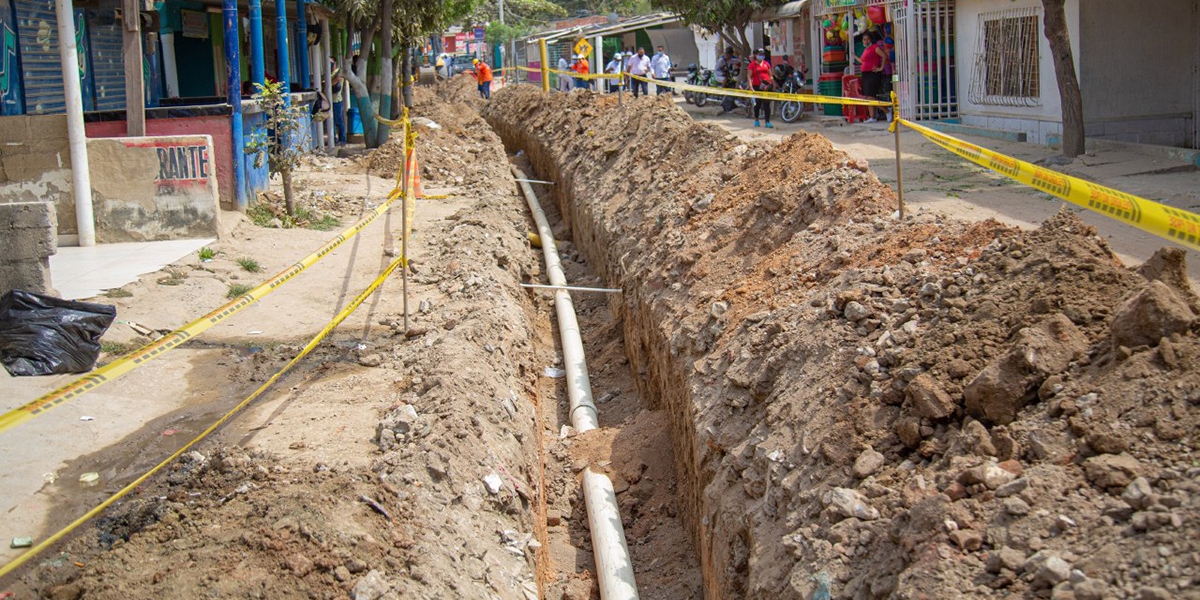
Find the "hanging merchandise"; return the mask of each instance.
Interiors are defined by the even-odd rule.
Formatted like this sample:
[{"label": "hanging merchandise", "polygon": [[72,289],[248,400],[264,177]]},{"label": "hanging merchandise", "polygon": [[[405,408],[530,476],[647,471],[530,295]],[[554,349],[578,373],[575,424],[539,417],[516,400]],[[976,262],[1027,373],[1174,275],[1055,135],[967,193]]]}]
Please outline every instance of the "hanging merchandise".
[{"label": "hanging merchandise", "polygon": [[882,5],[875,5],[867,7],[867,15],[874,24],[878,25],[882,25],[889,22],[887,16],[885,7]]}]

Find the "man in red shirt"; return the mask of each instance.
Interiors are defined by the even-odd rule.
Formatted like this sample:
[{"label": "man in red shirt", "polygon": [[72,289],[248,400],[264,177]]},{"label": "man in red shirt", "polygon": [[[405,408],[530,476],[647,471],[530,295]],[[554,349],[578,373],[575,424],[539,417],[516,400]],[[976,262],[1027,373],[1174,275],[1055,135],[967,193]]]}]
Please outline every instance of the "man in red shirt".
[{"label": "man in red shirt", "polygon": [[[774,91],[774,85],[770,63],[763,48],[756,49],[754,60],[749,63],[749,70],[750,82],[753,89],[759,91]],[[766,128],[773,128],[771,121],[771,107],[770,100],[755,98],[754,103],[754,127],[760,127],[760,112],[765,114]]]},{"label": "man in red shirt", "polygon": [[490,89],[493,78],[492,69],[485,63],[477,59],[473,59],[474,72],[478,85],[478,90],[482,98],[486,100],[490,100]]}]

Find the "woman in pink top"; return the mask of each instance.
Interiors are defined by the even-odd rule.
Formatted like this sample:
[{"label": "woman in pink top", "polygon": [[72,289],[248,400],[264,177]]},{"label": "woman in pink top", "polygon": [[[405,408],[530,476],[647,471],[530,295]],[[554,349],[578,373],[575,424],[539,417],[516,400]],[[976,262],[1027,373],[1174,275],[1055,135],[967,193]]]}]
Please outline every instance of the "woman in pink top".
[{"label": "woman in pink top", "polygon": [[[888,52],[882,41],[882,37],[878,32],[871,31],[864,34],[869,42],[860,59],[862,71],[862,95],[871,99],[876,99],[883,89],[885,67],[889,64],[890,60]],[[865,121],[886,120],[886,113],[876,107],[875,111],[876,117]]]}]

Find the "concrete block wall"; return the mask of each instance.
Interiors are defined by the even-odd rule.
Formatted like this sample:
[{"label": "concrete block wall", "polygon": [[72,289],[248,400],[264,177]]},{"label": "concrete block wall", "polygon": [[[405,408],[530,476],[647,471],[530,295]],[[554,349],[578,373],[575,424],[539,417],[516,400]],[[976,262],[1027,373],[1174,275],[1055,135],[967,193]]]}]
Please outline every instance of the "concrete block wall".
[{"label": "concrete block wall", "polygon": [[[187,134],[131,138],[110,137],[89,139],[88,144],[97,242],[104,243],[211,237],[219,236],[218,174],[222,170],[221,156],[228,162],[228,147],[224,155],[215,151],[213,138],[207,135]],[[47,202],[56,212],[59,239],[69,244],[77,233],[69,147],[64,116],[60,115],[0,117],[0,202]],[[175,121],[166,119],[150,121],[161,124]]]},{"label": "concrete block wall", "polygon": [[56,235],[56,214],[49,202],[16,202],[12,203],[0,203],[0,294],[15,289],[47,294],[56,294],[52,286],[49,257],[57,252]]}]

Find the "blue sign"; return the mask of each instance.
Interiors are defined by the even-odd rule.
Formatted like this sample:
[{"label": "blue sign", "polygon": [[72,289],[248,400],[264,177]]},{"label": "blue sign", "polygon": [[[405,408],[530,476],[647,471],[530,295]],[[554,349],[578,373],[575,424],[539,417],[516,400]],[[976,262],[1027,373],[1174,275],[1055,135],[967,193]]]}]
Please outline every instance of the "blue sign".
[{"label": "blue sign", "polygon": [[485,36],[485,31],[483,27],[478,27],[474,29],[474,38],[477,40],[483,40]]}]

